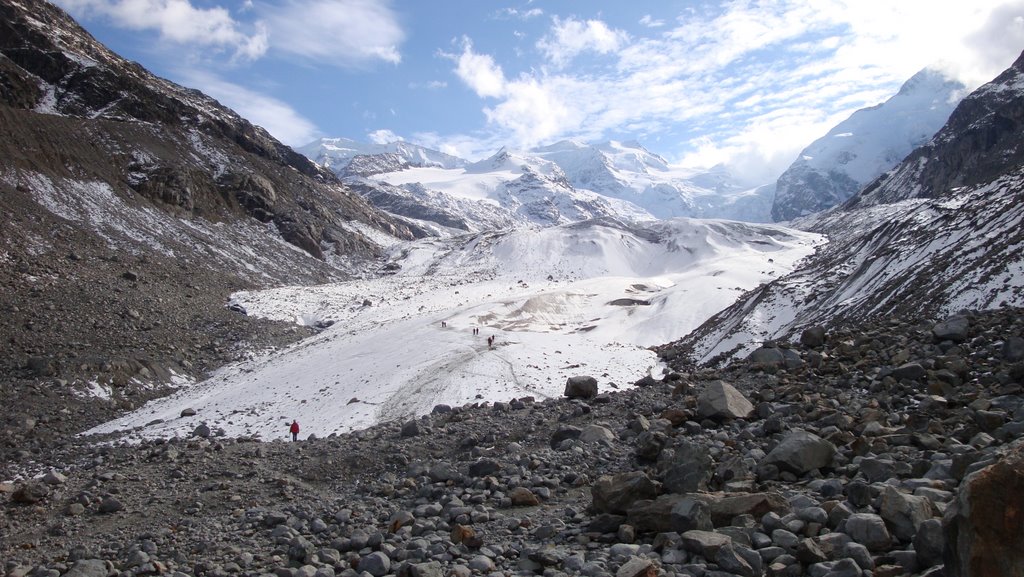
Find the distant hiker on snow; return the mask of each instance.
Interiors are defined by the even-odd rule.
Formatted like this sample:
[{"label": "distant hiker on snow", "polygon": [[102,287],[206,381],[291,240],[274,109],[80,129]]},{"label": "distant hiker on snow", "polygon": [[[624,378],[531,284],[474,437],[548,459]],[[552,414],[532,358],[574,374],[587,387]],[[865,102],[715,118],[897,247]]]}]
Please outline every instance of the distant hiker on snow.
[{"label": "distant hiker on snow", "polygon": [[297,437],[300,430],[299,423],[298,425],[297,420],[293,420],[289,428],[289,430],[292,436],[292,441],[297,441]]}]

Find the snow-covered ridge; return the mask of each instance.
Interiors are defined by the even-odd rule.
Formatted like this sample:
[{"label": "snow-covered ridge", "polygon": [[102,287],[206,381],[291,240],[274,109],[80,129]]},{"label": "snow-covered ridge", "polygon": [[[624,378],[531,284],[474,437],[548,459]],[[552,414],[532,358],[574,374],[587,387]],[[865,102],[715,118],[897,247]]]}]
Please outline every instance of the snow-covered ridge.
[{"label": "snow-covered ridge", "polygon": [[360,142],[345,138],[323,138],[296,149],[300,153],[324,167],[329,168],[340,174],[355,157],[385,154],[394,154],[413,166],[447,168],[457,168],[468,164],[465,160],[428,148],[404,141],[398,141],[382,144]]},{"label": "snow-covered ridge", "polygon": [[[608,142],[592,145],[576,141],[564,141],[527,151],[505,149],[477,162],[464,161],[403,142],[382,145],[358,143],[347,139],[324,139],[298,149],[319,164],[329,168],[349,181],[370,187],[378,183],[404,188],[404,195],[445,216],[443,220],[463,219],[466,224],[461,230],[485,230],[503,222],[524,226],[552,226],[594,218],[610,217],[637,220],[682,217],[723,218],[752,222],[768,221],[772,188],[743,186],[722,166],[703,173],[671,167],[665,159],[634,142]],[[494,219],[477,220],[448,212],[451,202],[436,195],[490,204]],[[386,194],[377,193],[380,208],[392,210],[396,193],[393,189]]]},{"label": "snow-covered ridge", "polygon": [[709,361],[722,354],[742,356],[766,340],[797,337],[801,329],[816,324],[851,324],[870,318],[912,315],[941,319],[961,311],[1024,305],[1024,171],[1019,170],[984,186],[957,191],[956,195],[938,199],[911,199],[889,204],[870,205],[851,211],[832,211],[800,225],[828,231],[832,241],[794,272],[752,293],[701,327],[686,340],[696,360]]},{"label": "snow-covered ridge", "polygon": [[929,140],[944,124],[957,104],[965,95],[965,87],[960,82],[948,79],[942,72],[924,68],[903,85],[898,93],[879,105],[859,110],[803,150],[798,158],[779,178],[771,214],[775,221],[788,220],[820,211],[844,202],[877,177],[897,164],[916,148]]},{"label": "snow-covered ridge", "polygon": [[[822,241],[820,236],[777,227],[728,222],[678,220],[635,226],[613,221],[590,221],[542,229],[483,233],[394,245],[386,274],[374,278],[314,287],[291,287],[235,294],[232,302],[252,315],[330,327],[319,335],[285,351],[226,368],[207,380],[92,431],[97,432],[134,429],[137,436],[187,435],[202,421],[230,435],[256,435],[267,439],[279,437],[281,416],[299,417],[305,430],[320,436],[427,413],[438,403],[457,405],[479,401],[502,401],[524,396],[543,398],[561,394],[567,377],[586,373],[597,377],[602,388],[627,387],[659,364],[656,355],[645,347],[681,336],[745,291],[790,270]],[[196,417],[179,417],[186,406],[197,410]],[[494,336],[496,345],[489,348],[485,339]]]}]

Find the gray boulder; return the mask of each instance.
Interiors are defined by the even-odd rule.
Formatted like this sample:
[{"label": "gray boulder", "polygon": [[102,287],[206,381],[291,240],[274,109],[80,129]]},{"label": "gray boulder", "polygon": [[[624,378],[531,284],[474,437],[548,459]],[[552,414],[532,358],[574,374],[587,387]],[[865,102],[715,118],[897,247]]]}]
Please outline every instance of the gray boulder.
[{"label": "gray boulder", "polygon": [[922,522],[919,526],[913,540],[913,546],[916,553],[918,565],[922,568],[928,568],[942,563],[945,540],[941,520],[933,518]]},{"label": "gray boulder", "polygon": [[361,558],[357,567],[357,571],[362,572],[366,572],[375,577],[382,577],[390,572],[391,566],[391,562],[387,555],[378,551],[369,554]]},{"label": "gray boulder", "polygon": [[615,577],[655,577],[658,573],[657,569],[652,560],[643,557],[631,556],[629,560],[620,567],[615,573]]},{"label": "gray boulder", "polygon": [[698,554],[708,559],[715,559],[719,549],[724,546],[732,543],[732,538],[725,534],[712,531],[692,530],[681,534],[683,548],[689,552]]},{"label": "gray boulder", "polygon": [[747,357],[747,361],[755,368],[768,369],[790,369],[797,368],[803,365],[804,363],[799,354],[792,350],[787,348],[780,348],[772,346],[760,347],[754,351]]},{"label": "gray boulder", "polygon": [[599,512],[619,514],[626,514],[632,504],[639,500],[646,499],[652,499],[659,493],[656,484],[644,472],[634,471],[611,476],[606,475],[598,478],[591,488],[594,509]]},{"label": "gray boulder", "polygon": [[675,449],[674,454],[662,473],[661,480],[668,491],[674,493],[691,493],[707,489],[708,482],[711,477],[713,462],[704,446],[683,440]]},{"label": "gray boulder", "polygon": [[902,541],[908,541],[912,540],[920,524],[933,517],[931,501],[926,497],[906,494],[891,486],[886,486],[883,491],[879,511],[880,516],[886,521],[887,525],[895,536]]},{"label": "gray boulder", "polygon": [[794,430],[785,436],[781,442],[761,461],[761,465],[772,465],[795,474],[801,475],[813,470],[829,467],[837,451],[836,447],[830,442],[819,437],[815,434],[800,430]]},{"label": "gray boulder", "polygon": [[1014,362],[1024,360],[1024,338],[1020,337],[1009,337],[1004,342],[1002,350],[1002,355],[1005,361]]},{"label": "gray boulder", "polygon": [[598,392],[598,386],[597,381],[594,377],[588,376],[573,376],[575,377],[568,377],[563,395],[569,398],[591,399],[597,396]]},{"label": "gray boulder", "polygon": [[112,572],[112,568],[106,561],[98,559],[85,559],[76,561],[72,567],[64,575],[64,577],[106,577]]},{"label": "gray boulder", "polygon": [[592,424],[584,427],[581,432],[579,439],[583,443],[612,442],[616,439],[615,435],[609,428],[596,424]]},{"label": "gray boulder", "polygon": [[697,414],[703,418],[726,419],[737,419],[749,417],[754,411],[754,406],[736,389],[724,381],[719,380],[710,382],[698,398],[697,405]]},{"label": "gray boulder", "polygon": [[714,558],[716,564],[722,569],[730,573],[744,577],[759,577],[762,572],[759,554],[750,555],[753,551],[741,546],[730,543],[719,547]]},{"label": "gray boulder", "polygon": [[893,372],[892,376],[897,380],[919,380],[927,376],[927,371],[920,363],[914,362],[909,362],[897,367]]},{"label": "gray boulder", "polygon": [[413,419],[408,421],[401,427],[400,436],[404,438],[415,437],[421,435],[421,429],[417,419]]},{"label": "gray boulder", "polygon": [[883,519],[878,515],[867,513],[855,513],[845,520],[845,532],[856,542],[875,552],[886,551],[891,547],[891,537]]},{"label": "gray boulder", "polygon": [[710,510],[707,504],[701,500],[690,496],[686,496],[675,504],[671,511],[671,524],[674,531],[681,533],[692,530],[712,531],[713,527]]},{"label": "gray boulder", "polygon": [[955,342],[965,342],[969,335],[970,322],[966,317],[960,316],[954,316],[936,324],[932,330],[933,334],[938,341],[943,341],[947,340]]},{"label": "gray boulder", "polygon": [[810,348],[816,348],[822,346],[826,340],[826,332],[824,327],[820,326],[813,326],[802,331],[800,339],[800,343],[804,346]]}]

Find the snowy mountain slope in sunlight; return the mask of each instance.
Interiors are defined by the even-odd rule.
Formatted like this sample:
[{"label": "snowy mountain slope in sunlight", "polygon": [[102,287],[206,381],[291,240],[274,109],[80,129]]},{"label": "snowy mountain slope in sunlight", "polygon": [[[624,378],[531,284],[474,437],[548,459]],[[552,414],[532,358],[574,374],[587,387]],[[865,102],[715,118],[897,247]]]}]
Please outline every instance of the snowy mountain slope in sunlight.
[{"label": "snowy mountain slope in sunlight", "polygon": [[[460,405],[477,401],[505,401],[526,395],[540,398],[561,395],[567,377],[588,373],[598,379],[601,389],[628,387],[659,363],[653,352],[643,347],[679,337],[756,285],[789,271],[821,242],[820,236],[768,225],[680,220],[631,227],[609,219],[534,230],[483,233],[393,245],[392,275],[315,287],[294,287],[234,294],[233,304],[251,315],[330,327],[295,347],[224,369],[209,379],[91,431],[103,432],[136,428],[135,436],[188,435],[201,421],[230,435],[282,436],[281,417],[298,418],[306,431],[321,436],[427,413],[437,404]],[[195,408],[196,417],[179,417],[183,408]],[[488,336],[496,337],[495,347],[487,347]]]},{"label": "snowy mountain slope in sunlight", "polygon": [[[503,149],[491,157],[461,168],[415,167],[374,175],[359,182],[364,186],[374,185],[367,198],[390,186],[399,187],[424,206],[454,214],[451,205],[457,204],[463,208],[458,213],[466,224],[464,230],[476,231],[514,226],[549,226],[605,217],[624,218],[630,220],[651,220],[651,215],[630,203],[573,187],[557,164],[532,155]],[[377,205],[386,210],[393,210],[387,205]]]},{"label": "snowy mountain slope in sunlight", "polygon": [[657,218],[689,217],[702,218],[722,218],[752,222],[767,222],[772,191],[740,184],[725,167],[717,166],[708,171],[702,171],[674,168],[663,158],[643,148],[639,143],[610,141],[594,145],[590,145],[576,141],[563,141],[533,150],[529,153],[557,164],[574,187],[632,203],[642,208]]},{"label": "snowy mountain slope in sunlight", "polygon": [[859,110],[803,150],[797,160],[780,176],[772,209],[772,220],[783,221],[821,211],[846,201],[872,180],[899,163],[912,151],[926,142],[942,127],[965,92],[964,85],[935,70],[925,69],[916,74],[903,85],[898,93],[879,105]]},{"label": "snowy mountain slope in sunlight", "polygon": [[695,360],[707,362],[722,354],[743,356],[766,340],[797,337],[801,329],[817,324],[830,325],[859,322],[866,318],[895,317],[910,314],[942,319],[960,311],[1024,305],[1024,170],[984,186],[962,191],[957,198],[909,200],[866,207],[850,212],[833,211],[816,218],[815,228],[827,230],[833,240],[795,272],[761,288],[713,318],[685,340]]},{"label": "snowy mountain slope in sunlight", "polygon": [[468,163],[463,159],[421,146],[403,141],[398,141],[382,144],[360,142],[345,138],[323,138],[295,149],[316,163],[335,172],[340,174],[355,157],[388,154],[393,154],[411,166],[428,166],[444,168],[458,168]]},{"label": "snowy mountain slope in sunlight", "polygon": [[[770,186],[743,185],[723,166],[703,172],[674,168],[663,158],[644,149],[639,143],[609,141],[595,146],[569,140],[528,151],[500,150],[490,157],[473,163],[433,158],[441,153],[416,147],[416,155],[383,149],[412,146],[403,142],[386,145],[362,145],[346,139],[326,139],[300,149],[317,163],[330,168],[351,184],[358,184],[378,208],[406,216],[394,207],[409,204],[384,185],[397,186],[443,220],[453,221],[459,217],[438,194],[491,205],[504,214],[497,221],[548,226],[607,216],[632,220],[681,217],[722,218],[752,222],[768,222],[774,189]],[[462,230],[483,230],[495,227],[496,221],[467,219]]]}]

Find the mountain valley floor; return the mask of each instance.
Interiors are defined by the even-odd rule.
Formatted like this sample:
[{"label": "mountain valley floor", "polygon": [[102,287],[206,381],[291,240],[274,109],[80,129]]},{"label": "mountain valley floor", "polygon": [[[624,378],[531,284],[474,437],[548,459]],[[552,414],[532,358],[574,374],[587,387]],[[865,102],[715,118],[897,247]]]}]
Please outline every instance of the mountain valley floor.
[{"label": "mountain valley floor", "polygon": [[[115,437],[67,437],[38,445],[5,464],[0,549],[7,575],[256,575],[299,576],[527,574],[745,576],[764,575],[965,575],[981,549],[1013,575],[1024,564],[1021,534],[1012,531],[993,539],[984,532],[1020,506],[1024,456],[1024,310],[1007,308],[966,314],[943,322],[891,319],[809,333],[798,343],[780,343],[722,369],[700,369],[670,358],[671,372],[628,391],[574,391],[574,397],[437,408],[428,416],[341,435],[291,442],[219,437],[199,428],[192,437],[127,443]],[[17,442],[32,444],[30,429]]]}]

